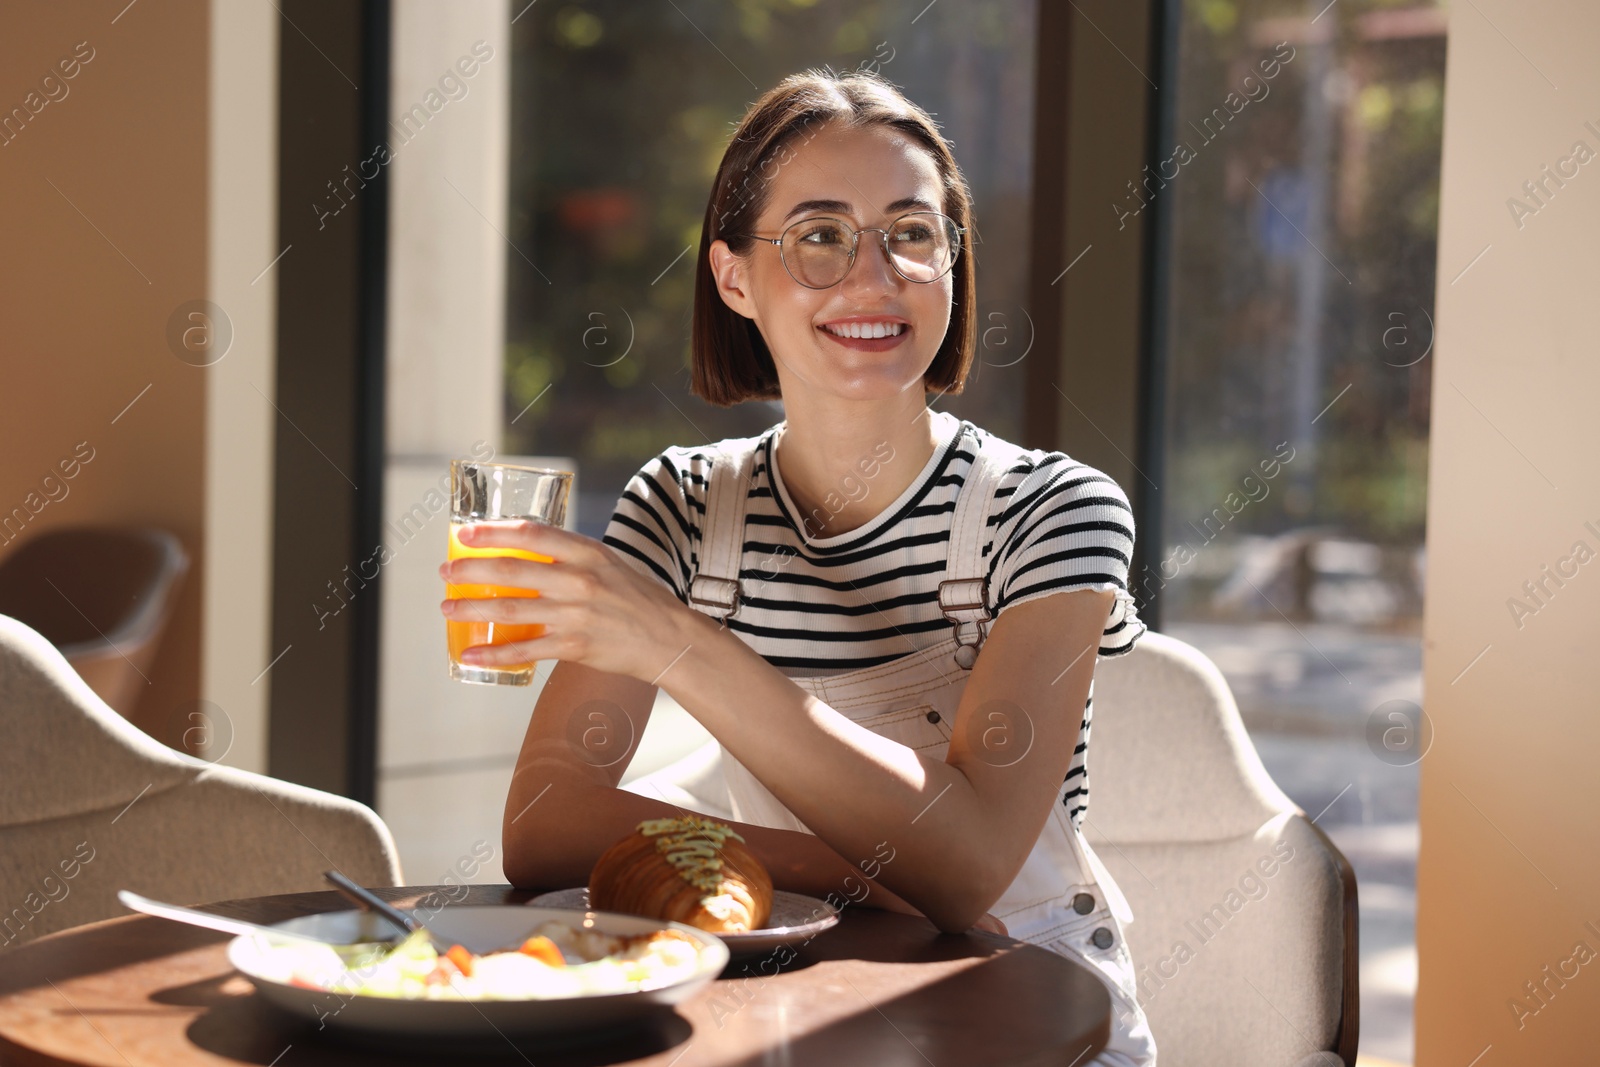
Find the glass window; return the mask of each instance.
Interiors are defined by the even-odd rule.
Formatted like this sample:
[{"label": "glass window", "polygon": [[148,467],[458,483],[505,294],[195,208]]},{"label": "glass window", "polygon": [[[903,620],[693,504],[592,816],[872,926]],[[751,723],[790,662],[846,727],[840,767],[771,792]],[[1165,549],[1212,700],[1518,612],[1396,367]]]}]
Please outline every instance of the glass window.
[{"label": "glass window", "polygon": [[1173,221],[1168,276],[1164,511],[1159,560],[1145,573],[1146,591],[1160,584],[1164,630],[1203,649],[1224,671],[1267,770],[1348,855],[1361,882],[1362,1051],[1411,1063],[1418,763],[1429,736],[1422,722],[1420,633],[1445,17],[1434,4],[1351,0],[1187,0],[1181,6],[1171,144],[1143,189],[1129,191],[1129,210],[1164,197]]}]

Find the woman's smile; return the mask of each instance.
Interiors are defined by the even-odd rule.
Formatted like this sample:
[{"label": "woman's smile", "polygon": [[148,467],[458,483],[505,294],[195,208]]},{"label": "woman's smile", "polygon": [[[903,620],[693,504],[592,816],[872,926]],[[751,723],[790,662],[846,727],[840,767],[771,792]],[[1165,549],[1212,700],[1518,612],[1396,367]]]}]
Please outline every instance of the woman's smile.
[{"label": "woman's smile", "polygon": [[847,318],[833,320],[818,326],[818,330],[831,341],[843,347],[870,352],[883,352],[896,348],[910,336],[912,326],[903,319],[891,316],[854,316]]}]

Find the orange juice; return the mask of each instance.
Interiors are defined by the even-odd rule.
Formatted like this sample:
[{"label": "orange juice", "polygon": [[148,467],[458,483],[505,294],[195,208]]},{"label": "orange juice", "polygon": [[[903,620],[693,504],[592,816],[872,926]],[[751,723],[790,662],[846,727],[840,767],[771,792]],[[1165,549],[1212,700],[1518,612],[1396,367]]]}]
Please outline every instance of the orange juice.
[{"label": "orange juice", "polygon": [[[449,654],[452,661],[461,664],[461,654],[466,648],[478,645],[502,645],[541,637],[546,630],[543,624],[511,624],[470,619],[464,620],[446,619]],[[551,557],[525,550],[494,547],[474,547],[463,545],[458,538],[462,523],[451,523],[449,534],[448,559],[495,557],[512,557],[542,562],[554,562]],[[519,587],[476,584],[447,584],[447,597],[451,599],[466,597],[538,597],[538,592]],[[533,667],[534,660],[524,663],[497,665],[497,669],[510,670]],[[472,524],[485,526],[506,525],[510,523],[481,522]]]}]

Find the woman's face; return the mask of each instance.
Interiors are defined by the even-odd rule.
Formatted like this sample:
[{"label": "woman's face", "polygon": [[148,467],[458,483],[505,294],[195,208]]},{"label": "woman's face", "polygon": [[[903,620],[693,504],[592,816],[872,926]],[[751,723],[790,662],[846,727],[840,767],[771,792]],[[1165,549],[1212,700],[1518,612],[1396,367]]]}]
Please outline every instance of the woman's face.
[{"label": "woman's face", "polygon": [[[911,211],[945,211],[941,180],[934,159],[924,148],[900,132],[879,125],[850,129],[828,124],[809,139],[800,135],[762,173],[771,176],[764,209],[747,232],[774,239],[796,221],[824,216],[842,220],[854,229],[872,228],[859,239],[856,257],[843,281],[827,289],[809,289],[789,276],[776,245],[757,243],[744,258],[736,257],[721,240],[712,243],[711,264],[724,300],[737,312],[755,321],[773,355],[784,396],[792,399],[799,388],[851,399],[882,399],[913,389],[918,404],[924,402],[922,380],[942,344],[950,321],[954,285],[953,272],[926,284],[910,281],[890,266],[876,228],[887,229],[896,218]],[[883,323],[899,334],[876,339],[854,339],[838,335],[851,323]]]}]

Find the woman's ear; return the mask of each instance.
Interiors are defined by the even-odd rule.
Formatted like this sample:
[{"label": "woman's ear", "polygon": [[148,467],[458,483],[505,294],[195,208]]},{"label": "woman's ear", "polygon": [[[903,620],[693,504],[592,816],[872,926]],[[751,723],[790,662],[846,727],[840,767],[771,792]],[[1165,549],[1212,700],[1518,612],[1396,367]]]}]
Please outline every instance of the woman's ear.
[{"label": "woman's ear", "polygon": [[733,311],[749,319],[755,320],[755,306],[750,291],[746,259],[735,254],[723,239],[712,241],[709,251],[709,265],[717,286],[717,290],[722,299]]}]

